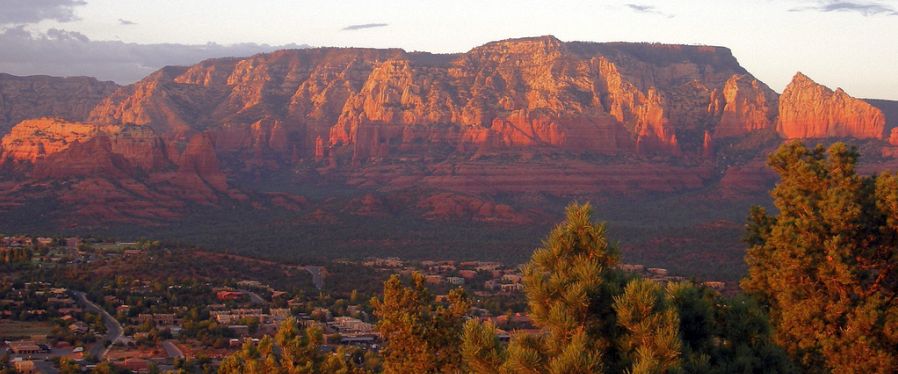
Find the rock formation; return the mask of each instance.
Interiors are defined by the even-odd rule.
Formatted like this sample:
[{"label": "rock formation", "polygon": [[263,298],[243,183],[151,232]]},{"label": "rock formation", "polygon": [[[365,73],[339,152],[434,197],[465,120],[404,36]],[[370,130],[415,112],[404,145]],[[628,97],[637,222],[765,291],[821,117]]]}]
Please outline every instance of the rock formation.
[{"label": "rock formation", "polygon": [[83,77],[76,77],[64,78],[44,76],[35,76],[21,77],[0,73],[0,136],[5,135],[13,125],[23,120],[47,116],[61,118],[70,121],[82,121],[86,119],[90,111],[101,101],[118,87],[114,82],[100,82],[93,78]]},{"label": "rock formation", "polygon": [[[551,36],[496,41],[459,54],[435,54],[389,49],[326,48],[281,51],[244,58],[211,59],[188,67],[166,67],[124,88],[86,78],[0,77],[0,187],[0,209],[23,206],[30,199],[50,199],[61,203],[64,211],[102,221],[153,224],[185,214],[190,206],[247,203],[256,208],[278,207],[294,211],[315,209],[309,220],[337,221],[332,212],[368,217],[388,217],[407,208],[428,219],[457,219],[499,223],[531,222],[531,211],[495,197],[505,194],[537,194],[565,199],[616,194],[669,193],[701,189],[719,181],[726,191],[756,191],[751,186],[770,182],[762,163],[736,165],[751,157],[732,157],[732,145],[755,134],[793,138],[850,137],[882,140],[896,123],[887,126],[883,112],[838,90],[833,92],[798,73],[781,97],[748,73],[726,48],[659,44],[563,42]],[[360,194],[340,203],[309,200],[272,181],[309,182],[350,189]],[[258,191],[236,191],[235,185],[263,187]],[[891,131],[889,139],[898,146],[898,132]]]},{"label": "rock formation", "polygon": [[824,86],[820,85],[801,73],[797,73],[780,97],[777,131],[784,137],[788,139],[821,138],[837,138],[882,139],[885,135],[885,117],[882,111],[864,101],[852,97],[839,88],[835,92]]}]

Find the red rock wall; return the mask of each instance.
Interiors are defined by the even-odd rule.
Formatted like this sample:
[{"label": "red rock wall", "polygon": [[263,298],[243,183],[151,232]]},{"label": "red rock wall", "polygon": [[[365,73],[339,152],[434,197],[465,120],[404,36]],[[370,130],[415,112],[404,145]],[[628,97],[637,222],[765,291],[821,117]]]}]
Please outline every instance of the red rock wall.
[{"label": "red rock wall", "polygon": [[818,84],[803,74],[797,73],[790,84],[786,88],[780,98],[777,130],[784,138],[791,139],[841,137],[884,139],[885,117],[880,110],[861,100],[853,98],[839,88],[834,92],[826,87]]}]

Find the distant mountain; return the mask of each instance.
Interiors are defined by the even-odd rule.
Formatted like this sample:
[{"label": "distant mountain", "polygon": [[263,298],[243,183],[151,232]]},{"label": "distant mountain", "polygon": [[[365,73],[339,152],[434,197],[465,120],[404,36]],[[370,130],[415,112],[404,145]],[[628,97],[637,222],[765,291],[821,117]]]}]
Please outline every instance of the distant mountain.
[{"label": "distant mountain", "polygon": [[92,109],[101,101],[120,86],[112,82],[101,82],[89,77],[76,77],[64,78],[44,76],[37,76],[21,77],[0,73],[0,133],[4,134],[8,133],[12,125],[24,120],[44,116],[52,116],[74,121],[85,120]]},{"label": "distant mountain", "polygon": [[757,197],[773,180],[763,166],[764,154],[783,139],[857,139],[874,152],[877,162],[888,164],[891,146],[887,141],[896,116],[894,102],[854,99],[842,90],[831,91],[799,73],[781,96],[744,70],[727,48],[660,44],[563,42],[549,36],[492,42],[461,54],[435,54],[389,49],[323,48],[279,51],[245,58],[212,59],[187,67],[165,67],[134,84],[120,87],[86,78],[0,77],[0,114],[6,123],[19,122],[10,132],[2,126],[0,213],[17,214],[41,201],[40,225],[47,227],[111,227],[116,225],[165,226],[207,210],[289,211],[291,225],[346,223],[342,217],[376,217],[383,222],[435,221],[517,225],[548,222],[561,204],[574,199],[605,201],[614,196],[631,198],[701,193],[733,198],[748,190]]}]

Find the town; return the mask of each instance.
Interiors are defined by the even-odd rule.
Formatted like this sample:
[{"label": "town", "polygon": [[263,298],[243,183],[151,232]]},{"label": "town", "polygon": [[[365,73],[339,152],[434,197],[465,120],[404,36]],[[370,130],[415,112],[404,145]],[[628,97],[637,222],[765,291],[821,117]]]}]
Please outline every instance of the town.
[{"label": "town", "polygon": [[[521,266],[483,261],[429,260],[407,260],[396,258],[341,259],[324,266],[276,264],[254,259],[169,248],[157,242],[107,242],[99,239],[5,236],[0,243],[0,259],[7,270],[0,279],[0,339],[4,340],[2,365],[22,373],[57,372],[64,367],[88,370],[104,365],[139,373],[181,369],[214,370],[222,359],[247,344],[256,344],[264,335],[273,335],[286,320],[305,327],[315,326],[325,333],[321,349],[333,351],[337,346],[349,345],[364,351],[378,352],[382,342],[376,329],[370,299],[378,295],[378,285],[393,273],[406,277],[419,272],[440,303],[451,289],[462,287],[473,301],[469,317],[493,321],[500,339],[506,342],[513,333],[540,334],[527,315]],[[662,269],[621,263],[620,270],[664,283],[686,280]],[[213,269],[223,263],[236,271],[211,271],[218,276],[203,276],[192,268],[174,269],[188,265]],[[724,290],[724,282],[708,281],[704,286]],[[257,280],[253,275],[281,273],[278,277]],[[117,269],[105,274],[95,269]],[[160,268],[158,275],[145,266]],[[143,271],[128,271],[130,265]]]}]

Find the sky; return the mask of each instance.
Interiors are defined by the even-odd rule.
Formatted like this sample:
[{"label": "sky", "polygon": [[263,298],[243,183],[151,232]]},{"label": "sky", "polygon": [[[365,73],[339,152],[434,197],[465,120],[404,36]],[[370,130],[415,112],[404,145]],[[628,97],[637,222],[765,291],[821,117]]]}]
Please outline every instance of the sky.
[{"label": "sky", "polygon": [[221,0],[0,0],[0,72],[16,74],[87,75],[128,84],[165,65],[188,65],[210,57],[245,56],[277,49],[325,46],[392,47],[431,52],[463,52],[490,41],[526,36],[553,35],[562,40],[653,42],[728,46],[746,69],[780,93],[797,70],[832,88],[841,87],[853,96],[898,100],[898,0],[636,0],[614,1],[576,0],[535,1],[527,0],[397,0],[393,1]]}]

